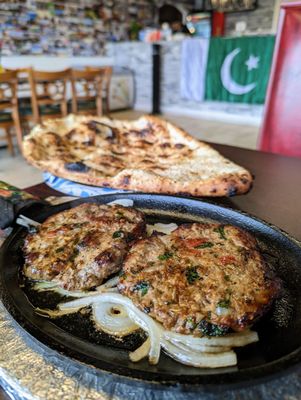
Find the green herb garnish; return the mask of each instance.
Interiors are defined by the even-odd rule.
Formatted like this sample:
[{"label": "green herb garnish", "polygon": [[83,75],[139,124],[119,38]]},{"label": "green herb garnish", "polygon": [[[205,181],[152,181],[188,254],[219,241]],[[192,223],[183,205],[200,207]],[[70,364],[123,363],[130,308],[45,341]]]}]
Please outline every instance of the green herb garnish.
[{"label": "green herb garnish", "polygon": [[139,282],[134,286],[133,290],[136,291],[140,291],[141,295],[142,296],[146,295],[148,291],[149,287],[149,283],[145,281],[140,281],[142,282]]},{"label": "green herb garnish", "polygon": [[225,281],[230,281],[230,276],[226,274],[224,276]]},{"label": "green herb garnish", "polygon": [[189,267],[186,271],[186,273],[185,273],[188,283],[191,284],[195,282],[195,281],[200,279],[200,277],[196,269],[196,267]]},{"label": "green herb garnish", "polygon": [[220,238],[225,240],[227,239],[225,235],[224,226],[219,226],[219,227],[214,229],[214,233],[215,232],[219,233],[220,237]]},{"label": "green herb garnish", "polygon": [[119,238],[123,236],[123,232],[121,231],[115,231],[112,236],[114,239],[117,238]]},{"label": "green herb garnish", "polygon": [[165,252],[164,254],[158,256],[158,259],[161,261],[167,260],[171,258],[172,256],[173,258],[173,253],[169,252]]},{"label": "green herb garnish", "polygon": [[124,217],[124,213],[120,211],[117,211],[116,214],[117,217],[120,218]]},{"label": "green herb garnish", "polygon": [[189,316],[188,318],[187,316],[186,322],[188,329],[193,330],[197,327],[197,323],[195,321],[194,317]]},{"label": "green herb garnish", "polygon": [[79,253],[79,249],[75,248],[73,252],[69,258],[69,261],[73,262]]},{"label": "green herb garnish", "polygon": [[208,336],[222,336],[226,334],[229,330],[229,328],[227,327],[221,326],[214,324],[211,323],[205,320],[202,320],[198,325],[199,330],[205,335]]},{"label": "green herb garnish", "polygon": [[214,244],[210,242],[206,242],[204,243],[203,243],[194,247],[195,248],[197,249],[210,248],[214,246]]},{"label": "green herb garnish", "polygon": [[224,299],[220,300],[217,304],[218,307],[227,308],[229,308],[230,304],[230,299]]}]

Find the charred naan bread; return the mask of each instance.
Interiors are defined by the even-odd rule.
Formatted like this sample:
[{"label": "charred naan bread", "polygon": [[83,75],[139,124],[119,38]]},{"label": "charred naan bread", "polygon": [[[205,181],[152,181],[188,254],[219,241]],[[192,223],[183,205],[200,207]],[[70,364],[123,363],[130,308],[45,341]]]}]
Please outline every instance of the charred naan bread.
[{"label": "charred naan bread", "polygon": [[85,184],[147,192],[197,196],[229,196],[245,193],[250,189],[252,182],[252,176],[247,170],[226,159],[208,145],[195,139],[179,128],[159,118],[144,116],[135,121],[121,121],[105,118],[70,115],[63,119],[49,120],[41,125],[35,127],[29,135],[25,137],[23,144],[23,154],[30,163],[39,168],[60,177]]}]

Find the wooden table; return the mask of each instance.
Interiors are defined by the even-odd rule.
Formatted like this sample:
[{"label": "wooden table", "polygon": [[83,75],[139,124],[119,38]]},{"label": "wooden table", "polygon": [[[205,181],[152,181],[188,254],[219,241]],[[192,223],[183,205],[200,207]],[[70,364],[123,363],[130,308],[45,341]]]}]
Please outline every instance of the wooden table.
[{"label": "wooden table", "polygon": [[[225,156],[250,170],[255,177],[254,185],[252,189],[248,194],[231,198],[215,199],[217,203],[225,205],[248,212],[269,222],[281,228],[297,238],[301,241],[301,159],[284,157],[271,154],[222,145],[212,145]],[[279,400],[285,397],[285,391],[289,389],[288,396],[291,400],[296,400],[301,398],[301,394],[298,388],[298,374],[292,376],[293,384],[296,379],[296,388],[292,388],[292,381],[287,389],[281,380],[275,381],[263,391],[260,397],[258,392],[254,392],[254,398],[263,398],[268,400],[272,398]],[[27,189],[28,192],[44,198],[52,195],[57,196],[62,196],[62,194],[50,188],[44,184],[39,184]],[[239,392],[234,397],[232,392],[231,398],[243,398]],[[279,389],[279,396],[274,394],[278,392],[278,385],[282,385]],[[0,399],[8,399],[8,397],[1,397],[0,391]],[[274,392],[269,391],[271,386]],[[203,398],[208,398],[205,394]]]}]

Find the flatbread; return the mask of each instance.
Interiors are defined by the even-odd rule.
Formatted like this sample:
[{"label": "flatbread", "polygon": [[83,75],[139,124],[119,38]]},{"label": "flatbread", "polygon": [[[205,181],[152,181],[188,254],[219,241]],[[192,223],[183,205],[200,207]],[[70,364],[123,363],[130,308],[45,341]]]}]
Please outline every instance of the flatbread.
[{"label": "flatbread", "polygon": [[122,121],[101,117],[70,115],[61,119],[49,120],[33,129],[29,135],[24,138],[23,147],[23,153],[26,159],[33,165],[57,176],[81,183],[103,187],[108,187],[155,193],[161,193],[177,195],[204,196],[229,196],[245,193],[251,188],[252,178],[250,172],[223,157],[209,145],[192,137],[183,130],[159,118],[150,116],[144,116],[134,121]]}]

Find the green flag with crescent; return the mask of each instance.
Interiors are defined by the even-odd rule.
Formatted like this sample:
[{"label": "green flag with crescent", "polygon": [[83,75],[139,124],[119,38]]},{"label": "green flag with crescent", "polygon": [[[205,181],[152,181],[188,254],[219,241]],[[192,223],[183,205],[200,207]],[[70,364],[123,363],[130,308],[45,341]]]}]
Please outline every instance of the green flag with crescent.
[{"label": "green flag with crescent", "polygon": [[205,99],[230,102],[236,102],[258,104],[264,103],[271,65],[275,39],[275,36],[249,36],[251,37],[228,38],[211,38],[207,66]]}]

